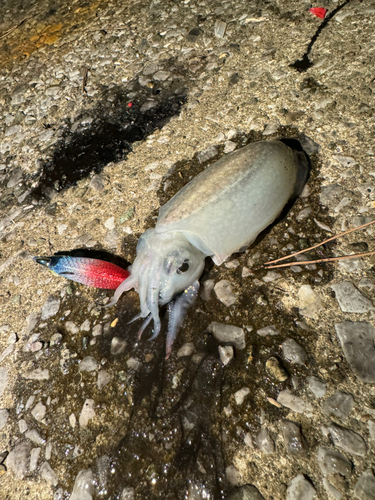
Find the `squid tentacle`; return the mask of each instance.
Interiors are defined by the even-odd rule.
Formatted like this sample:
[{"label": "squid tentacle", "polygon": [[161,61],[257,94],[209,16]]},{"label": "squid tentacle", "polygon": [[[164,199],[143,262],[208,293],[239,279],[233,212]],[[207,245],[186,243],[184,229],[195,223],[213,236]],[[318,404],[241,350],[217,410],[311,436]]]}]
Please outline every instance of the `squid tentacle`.
[{"label": "squid tentacle", "polygon": [[182,323],[190,306],[193,304],[197,297],[200,285],[198,280],[196,281],[181,293],[174,301],[170,302],[168,306],[169,316],[168,328],[166,344],[166,359],[168,359],[170,355],[173,343],[176,337],[178,330]]}]

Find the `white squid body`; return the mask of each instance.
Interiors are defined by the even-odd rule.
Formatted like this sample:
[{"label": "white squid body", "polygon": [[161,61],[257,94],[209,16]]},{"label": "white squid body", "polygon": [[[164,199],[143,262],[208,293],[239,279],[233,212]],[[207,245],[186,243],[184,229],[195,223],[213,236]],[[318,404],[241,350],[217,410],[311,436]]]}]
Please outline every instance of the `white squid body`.
[{"label": "white squid body", "polygon": [[117,289],[109,306],[115,304],[123,292],[134,288],[139,294],[141,311],[135,318],[146,318],[139,332],[139,337],[152,318],[154,322],[154,339],[160,330],[159,306],[169,303],[169,321],[166,351],[169,357],[172,344],[188,308],[196,297],[199,287],[198,279],[203,271],[206,257],[210,256],[217,265],[223,263],[232,253],[243,250],[253,242],[259,234],[279,216],[288,201],[301,191],[308,174],[308,162],[304,153],[293,150],[280,141],[262,141],[251,144],[223,157],[193,179],[160,209],[155,228],[147,230],[139,239],[136,258],[130,269],[131,274]]}]

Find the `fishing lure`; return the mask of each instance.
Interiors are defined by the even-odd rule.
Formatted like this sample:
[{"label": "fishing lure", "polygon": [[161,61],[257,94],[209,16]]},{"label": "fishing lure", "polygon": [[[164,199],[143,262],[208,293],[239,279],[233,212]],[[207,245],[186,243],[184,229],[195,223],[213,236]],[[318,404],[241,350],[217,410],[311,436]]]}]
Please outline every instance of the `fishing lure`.
[{"label": "fishing lure", "polygon": [[50,257],[33,257],[36,262],[46,267],[55,274],[65,277],[71,280],[88,286],[105,289],[115,289],[125,280],[130,276],[129,271],[109,262],[91,258],[77,257],[66,255],[57,255]]},{"label": "fishing lure", "polygon": [[249,145],[225,156],[194,178],[160,209],[156,226],[144,232],[138,242],[135,261],[130,268],[130,276],[121,283],[107,307],[114,305],[123,293],[133,288],[138,292],[140,301],[140,312],[134,319],[143,318],[144,322],[139,332],[139,338],[152,319],[155,327],[152,339],[158,336],[161,326],[158,308],[168,303],[169,317],[166,347],[166,356],[170,355],[172,345],[186,312],[197,296],[199,288],[199,278],[203,271],[206,257],[211,257],[216,265],[223,263],[232,253],[245,250],[280,214],[288,201],[299,195],[308,176],[309,168],[308,158],[304,152],[293,150],[281,141],[260,141]]}]

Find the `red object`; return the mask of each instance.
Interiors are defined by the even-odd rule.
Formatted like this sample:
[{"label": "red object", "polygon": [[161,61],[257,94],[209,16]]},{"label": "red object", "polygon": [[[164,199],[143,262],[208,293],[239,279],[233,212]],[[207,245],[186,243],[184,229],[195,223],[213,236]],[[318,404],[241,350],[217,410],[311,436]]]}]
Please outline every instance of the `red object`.
[{"label": "red object", "polygon": [[309,10],[312,14],[321,19],[324,19],[327,12],[327,9],[320,7],[316,7],[314,8],[310,8]]},{"label": "red object", "polygon": [[130,101],[127,105],[128,107],[132,107],[133,105],[132,101],[131,103]]}]

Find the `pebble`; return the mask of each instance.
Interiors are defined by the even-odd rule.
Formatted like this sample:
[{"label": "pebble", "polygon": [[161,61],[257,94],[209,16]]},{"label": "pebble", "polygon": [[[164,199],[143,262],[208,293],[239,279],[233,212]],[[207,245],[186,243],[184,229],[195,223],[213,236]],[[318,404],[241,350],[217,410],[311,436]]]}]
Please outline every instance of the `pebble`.
[{"label": "pebble", "polygon": [[283,382],[288,379],[288,374],[280,362],[276,357],[271,357],[266,361],[265,366],[265,368],[268,375],[274,380],[279,382]]},{"label": "pebble", "polygon": [[320,398],[324,396],[326,392],[327,388],[327,384],[322,381],[316,377],[312,376],[308,376],[307,379],[307,383],[308,381],[309,388],[317,398]]},{"label": "pebble", "polygon": [[234,355],[234,351],[232,346],[219,346],[218,349],[220,359],[224,366],[225,366],[232,360]]},{"label": "pebble", "polygon": [[39,446],[38,448],[34,448],[31,450],[30,457],[30,470],[31,472],[37,469],[37,463],[40,455],[41,449]]},{"label": "pebble", "polygon": [[98,368],[98,364],[94,358],[90,356],[86,356],[79,364],[79,371],[82,372],[90,372],[94,371]]},{"label": "pebble", "polygon": [[58,482],[58,479],[56,474],[51,467],[48,462],[44,462],[41,467],[40,470],[40,474],[42,478],[54,486],[57,486]]},{"label": "pebble", "polygon": [[214,28],[214,33],[215,37],[219,38],[223,38],[226,30],[227,24],[224,22],[218,19],[219,20],[216,20]]},{"label": "pebble", "polygon": [[27,422],[23,419],[20,419],[18,423],[20,433],[22,434],[26,432],[28,428]]},{"label": "pebble", "polygon": [[83,406],[79,419],[79,423],[81,428],[87,427],[89,421],[95,417],[94,403],[94,399],[86,399]]},{"label": "pebble", "polygon": [[372,470],[366,470],[360,477],[355,486],[354,491],[355,496],[360,500],[375,500],[375,478],[373,474]]},{"label": "pebble", "polygon": [[343,449],[345,451],[352,454],[361,456],[365,456],[367,447],[362,437],[358,434],[353,431],[337,425],[333,424],[327,426],[332,439],[335,445],[336,446]]},{"label": "pebble", "polygon": [[310,285],[302,285],[299,290],[298,294],[299,298],[299,310],[300,314],[304,316],[309,318],[313,318],[322,310],[322,306],[321,301],[319,297]]},{"label": "pebble", "polygon": [[307,450],[307,444],[305,439],[302,434],[300,425],[294,422],[287,420],[281,420],[281,429],[283,434],[284,442],[286,449],[291,453],[301,453]]},{"label": "pebble", "polygon": [[[111,229],[113,230],[108,231],[104,239],[104,243],[109,247],[113,249],[116,249],[118,243],[119,237],[119,235],[116,229]],[[92,246],[94,245],[89,245]]]},{"label": "pebble", "polygon": [[112,355],[118,355],[122,353],[123,353],[126,348],[128,342],[124,339],[119,337],[113,337],[111,342],[111,346],[110,351]]},{"label": "pebble", "polygon": [[41,315],[41,319],[44,320],[48,319],[57,314],[58,311],[60,307],[60,300],[56,299],[51,296],[50,296],[43,305],[42,308]]},{"label": "pebble", "polygon": [[103,190],[105,186],[105,184],[103,178],[99,175],[94,175],[89,184],[90,187],[94,190],[99,192]]},{"label": "pebble", "polygon": [[218,155],[218,150],[215,146],[211,146],[202,152],[198,153],[197,158],[200,164],[201,163],[202,163],[213,158],[214,157]]},{"label": "pebble", "polygon": [[352,283],[348,281],[343,281],[345,282],[330,286],[334,291],[336,295],[336,298],[342,311],[352,313],[365,313],[374,310],[375,308],[372,302],[359,291]]},{"label": "pebble", "polygon": [[233,465],[231,465],[225,468],[225,475],[227,480],[232,486],[236,486],[240,481],[241,476],[239,470]]},{"label": "pebble", "polygon": [[9,411],[6,409],[0,409],[0,430],[2,430],[5,426],[7,422],[9,415]]},{"label": "pebble", "polygon": [[35,429],[31,429],[25,433],[25,437],[34,443],[38,445],[42,445],[46,442],[45,441],[39,434]]},{"label": "pebble", "polygon": [[246,387],[245,387],[234,393],[234,397],[237,405],[239,405],[243,404],[245,397],[250,393],[250,389]]},{"label": "pebble", "polygon": [[0,354],[0,363],[10,354],[13,352],[14,346],[15,345],[11,344]]},{"label": "pebble", "polygon": [[322,413],[328,416],[334,415],[340,418],[346,418],[352,410],[354,404],[354,400],[352,395],[339,391],[337,391],[324,402],[322,409]]},{"label": "pebble", "polygon": [[[343,477],[337,474],[333,474],[329,476],[330,481],[325,477],[323,479],[323,485],[329,496],[336,500],[341,500],[346,492],[347,486]],[[337,486],[343,491],[343,495],[336,487]],[[331,482],[329,481],[335,482],[335,486]]]},{"label": "pebble", "polygon": [[50,370],[46,369],[37,368],[37,369],[30,371],[26,372],[21,376],[24,378],[31,380],[48,380],[50,377],[49,371]]},{"label": "pebble", "polygon": [[41,421],[44,419],[46,412],[46,406],[39,402],[33,409],[31,412],[31,413],[33,416],[37,421]]},{"label": "pebble", "polygon": [[120,500],[134,500],[135,498],[135,492],[134,488],[130,487],[127,487],[123,489]]},{"label": "pebble", "polygon": [[6,387],[8,382],[8,368],[5,366],[0,366],[0,399],[4,393]]},{"label": "pebble", "polygon": [[92,471],[89,469],[80,470],[75,481],[72,493],[69,500],[92,500],[94,492],[94,481]]},{"label": "pebble", "polygon": [[195,350],[194,345],[191,341],[190,343],[186,343],[178,350],[177,355],[178,359],[180,357],[184,357],[191,356]]},{"label": "pebble", "polygon": [[215,292],[217,297],[226,307],[230,307],[232,305],[236,302],[238,298],[237,294],[232,291],[232,287],[229,281],[225,280],[222,280],[215,284],[214,289]]},{"label": "pebble", "polygon": [[27,474],[29,466],[29,460],[31,448],[31,444],[27,441],[23,441],[18,444],[12,449],[7,457],[6,462],[7,467],[14,473],[17,477],[22,478]]},{"label": "pebble", "polygon": [[344,455],[337,451],[331,450],[323,447],[319,447],[317,457],[318,464],[323,474],[326,475],[337,473],[345,477],[349,477],[352,472],[352,464]]},{"label": "pebble", "polygon": [[203,300],[207,301],[210,299],[211,293],[214,288],[215,284],[215,281],[212,279],[207,279],[209,280],[205,280],[202,285],[202,293],[201,295]]},{"label": "pebble", "polygon": [[304,365],[306,360],[306,353],[305,349],[301,346],[293,339],[287,338],[282,344],[283,355],[287,360],[293,364],[299,364]]},{"label": "pebble", "polygon": [[234,492],[228,496],[228,500],[264,500],[264,498],[259,491],[254,485],[242,485]]},{"label": "pebble", "polygon": [[281,278],[281,274],[274,271],[268,271],[264,277],[263,276],[262,280],[267,283],[269,282],[273,282]]},{"label": "pebble", "polygon": [[94,337],[102,335],[103,331],[103,328],[101,324],[98,324],[94,326],[92,330],[92,334]]},{"label": "pebble", "polygon": [[368,420],[368,426],[369,430],[370,438],[374,443],[375,441],[375,421],[373,420]]},{"label": "pebble", "polygon": [[110,382],[111,378],[112,378],[110,374],[104,370],[100,370],[98,373],[97,385],[99,390],[100,390],[106,385]]},{"label": "pebble", "polygon": [[271,454],[274,453],[275,449],[275,445],[267,430],[268,429],[263,428],[258,435],[255,440],[255,441],[257,445],[263,453],[267,454]]},{"label": "pebble", "polygon": [[79,327],[72,321],[66,321],[65,323],[65,327],[68,332],[69,333],[73,335],[77,334],[79,331]]},{"label": "pebble", "polygon": [[280,125],[280,124],[276,119],[275,121],[271,121],[271,122],[267,124],[263,132],[263,135],[271,135],[275,133],[279,129]]},{"label": "pebble", "polygon": [[235,150],[237,146],[237,144],[235,142],[231,141],[226,141],[224,144],[224,153],[227,154]]},{"label": "pebble", "polygon": [[257,330],[257,334],[261,336],[266,336],[270,335],[272,336],[277,335],[280,333],[277,329],[275,325],[271,325],[267,326]]},{"label": "pebble", "polygon": [[233,325],[229,325],[216,322],[211,322],[207,329],[211,333],[212,333],[216,340],[221,343],[225,343],[233,345],[236,348],[240,350],[245,349],[246,345],[245,340],[245,334],[243,329],[239,327]]},{"label": "pebble", "polygon": [[363,383],[375,383],[375,349],[374,345],[375,331],[374,327],[370,324],[366,322],[343,322],[335,324],[335,328],[341,344],[346,359],[349,364],[352,371]]},{"label": "pebble", "polygon": [[309,481],[307,481],[303,475],[300,474],[294,478],[289,485],[287,489],[286,500],[312,500],[316,494],[316,490]]},{"label": "pebble", "polygon": [[87,319],[81,324],[80,328],[80,332],[81,331],[89,332],[91,328],[91,324],[89,319]]},{"label": "pebble", "polygon": [[310,405],[304,402],[303,399],[298,396],[294,395],[288,390],[282,390],[277,397],[277,401],[285,407],[286,407],[297,413],[302,413],[306,410],[310,410]]}]

